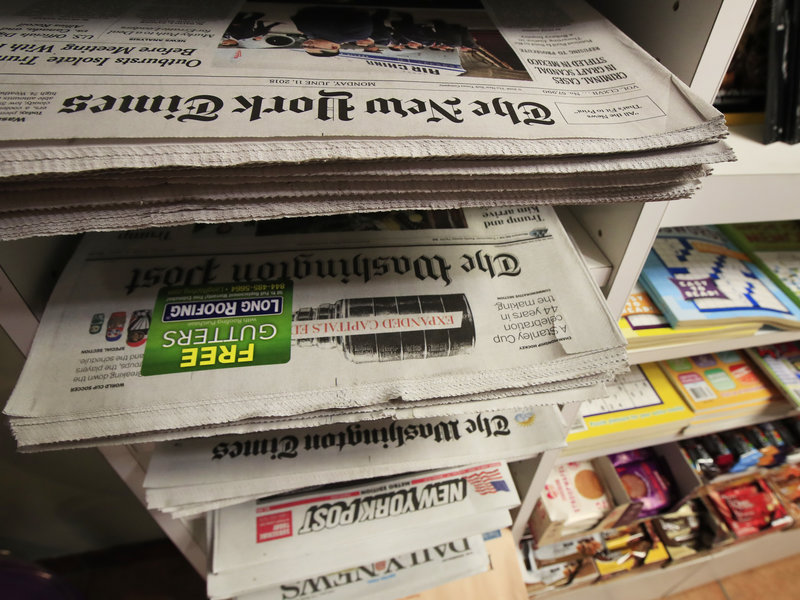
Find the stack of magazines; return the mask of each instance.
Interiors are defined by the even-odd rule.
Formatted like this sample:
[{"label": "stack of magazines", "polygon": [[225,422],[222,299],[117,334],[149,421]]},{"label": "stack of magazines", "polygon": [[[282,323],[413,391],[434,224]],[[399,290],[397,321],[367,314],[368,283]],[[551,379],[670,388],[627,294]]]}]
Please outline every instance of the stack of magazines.
[{"label": "stack of magazines", "polygon": [[0,70],[0,148],[0,239],[81,232],[381,210],[666,200],[690,196],[711,164],[732,159],[722,116],[581,0],[519,3],[501,0],[450,3],[410,2],[382,7],[360,3],[308,4],[206,0],[201,8],[143,0],[122,0],[111,4],[73,0],[56,4],[19,0],[0,8],[0,31],[8,32]]},{"label": "stack of magazines", "polygon": [[[796,303],[797,295],[791,288],[798,263],[797,256],[790,251],[765,252],[762,260],[735,226],[693,226],[680,228],[671,227],[660,230],[642,270],[640,282],[657,305],[674,330],[714,326],[758,327],[765,326],[788,330],[800,328],[800,305]],[[786,281],[782,281],[778,273],[782,274]],[[763,259],[773,264],[772,269]]]}]

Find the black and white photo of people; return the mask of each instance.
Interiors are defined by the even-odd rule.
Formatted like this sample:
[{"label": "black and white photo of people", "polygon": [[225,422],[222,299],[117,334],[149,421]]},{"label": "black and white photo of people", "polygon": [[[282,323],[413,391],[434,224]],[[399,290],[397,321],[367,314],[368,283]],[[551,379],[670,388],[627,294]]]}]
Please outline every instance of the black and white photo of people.
[{"label": "black and white photo of people", "polygon": [[[305,67],[339,70],[351,69],[359,62],[364,66],[403,70],[411,68],[416,72],[437,75],[463,75],[520,79],[528,78],[521,64],[493,26],[483,10],[437,10],[427,5],[423,8],[358,6],[349,4],[300,4],[251,2],[244,5],[225,31],[219,44],[218,63],[238,63],[242,66]],[[257,57],[251,50],[284,50],[292,53],[259,53]],[[310,66],[306,59],[310,57],[328,60]]]}]

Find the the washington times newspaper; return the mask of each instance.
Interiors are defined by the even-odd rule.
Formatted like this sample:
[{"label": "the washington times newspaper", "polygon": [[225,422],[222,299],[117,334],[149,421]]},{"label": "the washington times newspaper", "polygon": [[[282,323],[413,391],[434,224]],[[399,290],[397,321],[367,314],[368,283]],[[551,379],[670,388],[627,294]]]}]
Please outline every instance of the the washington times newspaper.
[{"label": "the washington times newspaper", "polygon": [[[623,340],[599,291],[550,207],[348,215],[333,220],[271,221],[254,224],[87,235],[63,273],[44,314],[25,367],[5,411],[21,447],[82,441],[102,444],[154,432],[174,432],[176,437],[213,434],[213,426],[256,425],[260,419],[296,417],[322,411],[334,423],[336,410],[362,413],[360,419],[387,417],[408,409],[405,419],[468,412],[470,403],[498,400],[497,410],[561,401],[557,394],[608,380],[627,366]],[[418,404],[424,414],[412,414]]]},{"label": "the washington times newspaper", "polygon": [[148,507],[183,515],[204,512],[204,503],[212,502],[234,504],[243,500],[310,487],[435,468],[446,468],[491,459],[516,460],[530,457],[545,450],[564,445],[557,406],[546,406],[522,410],[464,414],[441,419],[385,420],[272,432],[260,435],[212,437],[158,444],[150,460],[144,484]]},{"label": "the washington times newspaper", "polygon": [[265,586],[263,582],[277,584],[360,564],[377,555],[400,553],[452,540],[452,527],[463,527],[462,536],[471,535],[491,527],[486,524],[518,503],[518,497],[505,462],[497,462],[447,470],[430,471],[394,478],[367,482],[361,485],[323,490],[303,495],[269,498],[243,503],[217,511],[213,519],[212,567],[208,577],[209,595],[213,597],[239,593]]}]

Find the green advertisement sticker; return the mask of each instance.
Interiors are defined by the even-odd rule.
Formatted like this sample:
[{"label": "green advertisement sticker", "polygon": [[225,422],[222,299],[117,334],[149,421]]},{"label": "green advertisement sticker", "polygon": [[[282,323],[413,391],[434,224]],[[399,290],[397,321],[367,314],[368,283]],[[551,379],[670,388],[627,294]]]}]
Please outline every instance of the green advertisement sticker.
[{"label": "green advertisement sticker", "polygon": [[292,283],[288,280],[255,283],[168,287],[160,290],[153,312],[153,318],[145,348],[141,373],[145,376],[203,370],[286,363],[290,360],[292,313]]}]

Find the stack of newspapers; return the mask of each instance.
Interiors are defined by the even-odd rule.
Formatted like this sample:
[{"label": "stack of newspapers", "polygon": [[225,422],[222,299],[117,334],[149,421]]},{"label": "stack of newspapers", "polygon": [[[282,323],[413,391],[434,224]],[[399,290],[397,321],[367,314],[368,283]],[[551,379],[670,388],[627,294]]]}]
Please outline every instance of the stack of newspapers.
[{"label": "stack of newspapers", "polygon": [[506,464],[565,444],[559,405],[603,397],[604,384],[627,369],[625,342],[601,294],[551,205],[669,200],[691,196],[714,163],[731,160],[723,117],[581,0],[454,2],[332,3],[124,0],[13,0],[0,7],[0,240],[85,232],[48,303],[21,377],[4,411],[21,451],[156,442],[144,484],[148,507],[179,517],[207,517],[209,558],[208,591],[211,598],[395,598],[488,568],[481,534],[506,527],[518,497]]},{"label": "stack of newspapers", "polygon": [[66,267],[48,303],[22,373],[5,410],[20,447],[31,449],[170,440],[394,419],[473,417],[484,411],[514,411],[584,400],[602,394],[601,385],[627,366],[624,341],[594,281],[551,206],[364,214],[322,218],[86,234]]},{"label": "stack of newspapers", "polygon": [[21,376],[5,410],[20,448],[28,450],[156,441],[144,483],[148,507],[179,517],[207,516],[209,545],[208,591],[211,597],[273,598],[299,589],[346,585],[343,598],[359,598],[351,584],[363,583],[363,598],[396,597],[486,569],[487,563],[480,534],[508,526],[518,496],[504,464],[563,445],[565,432],[558,405],[603,396],[604,384],[626,368],[625,345],[601,294],[551,206],[384,213],[86,234],[53,292]]},{"label": "stack of newspapers", "polygon": [[0,65],[0,192],[0,239],[76,232],[383,210],[668,200],[690,196],[713,163],[731,160],[723,117],[581,0],[518,2],[499,0],[448,2],[401,2],[400,6],[353,3],[305,4],[208,0],[198,3],[122,0],[112,2],[15,0],[0,7],[0,27],[4,43]]},{"label": "stack of newspapers", "polygon": [[518,497],[506,465],[500,461],[456,469],[431,471],[329,490],[255,500],[217,511],[210,517],[210,564],[207,580],[208,596],[213,600],[234,597],[249,600],[262,600],[335,594],[334,598],[399,598],[456,579],[485,571],[489,566],[481,534],[510,526],[509,509],[517,505]]}]

